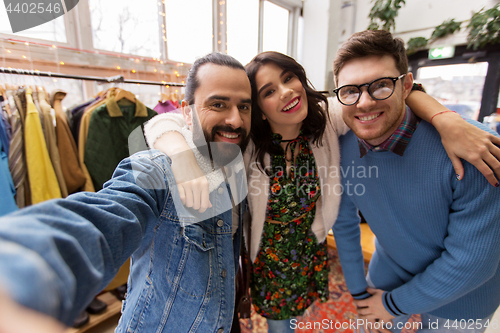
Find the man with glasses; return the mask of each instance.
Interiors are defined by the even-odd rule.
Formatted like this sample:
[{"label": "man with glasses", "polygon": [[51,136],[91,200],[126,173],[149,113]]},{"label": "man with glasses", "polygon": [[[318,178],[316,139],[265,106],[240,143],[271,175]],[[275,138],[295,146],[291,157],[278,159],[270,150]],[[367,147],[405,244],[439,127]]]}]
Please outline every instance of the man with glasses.
[{"label": "man with glasses", "polygon": [[[403,41],[384,31],[367,31],[355,34],[342,45],[334,62],[334,74],[338,88],[335,92],[342,107],[342,117],[352,131],[341,138],[343,179],[344,190],[338,217],[333,229],[340,258],[347,285],[354,299],[365,329],[384,332],[400,332],[412,314],[421,314],[420,331],[482,332],[494,323],[490,319],[500,303],[500,245],[500,188],[489,186],[478,170],[466,163],[463,180],[458,178],[433,126],[417,117],[404,103],[412,88],[413,77],[409,70]],[[373,255],[366,278],[361,250],[358,210],[362,213],[376,237],[376,250]],[[438,113],[433,118],[437,121],[444,118]],[[487,129],[479,123],[474,123],[479,127]]]}]

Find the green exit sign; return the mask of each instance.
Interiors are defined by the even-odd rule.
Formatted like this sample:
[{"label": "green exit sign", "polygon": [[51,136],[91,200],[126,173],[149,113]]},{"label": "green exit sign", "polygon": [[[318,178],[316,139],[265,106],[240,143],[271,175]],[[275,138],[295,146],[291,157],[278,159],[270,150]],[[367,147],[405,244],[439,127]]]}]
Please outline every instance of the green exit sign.
[{"label": "green exit sign", "polygon": [[429,50],[429,59],[440,59],[451,58],[454,56],[455,48],[454,46],[448,46],[446,47],[434,48]]}]

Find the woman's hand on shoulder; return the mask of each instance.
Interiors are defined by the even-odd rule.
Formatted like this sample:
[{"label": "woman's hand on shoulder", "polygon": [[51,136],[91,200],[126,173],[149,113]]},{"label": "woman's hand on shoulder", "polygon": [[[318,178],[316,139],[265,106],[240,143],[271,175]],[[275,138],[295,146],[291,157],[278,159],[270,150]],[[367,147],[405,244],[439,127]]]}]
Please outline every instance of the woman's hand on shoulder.
[{"label": "woman's hand on shoulder", "polygon": [[447,112],[433,118],[433,124],[437,129],[439,126],[443,145],[454,167],[458,179],[461,180],[464,174],[464,169],[460,158],[464,159],[476,167],[485,177],[491,185],[499,187],[500,171],[500,138],[473,125],[466,121],[458,114],[451,112]]},{"label": "woman's hand on shoulder", "polygon": [[202,213],[212,206],[209,200],[209,184],[205,175],[199,166],[193,152],[187,144],[182,134],[175,132],[167,132],[155,141],[154,148],[159,150],[168,155],[172,161],[171,168],[175,179],[182,204],[187,207],[197,210]]}]

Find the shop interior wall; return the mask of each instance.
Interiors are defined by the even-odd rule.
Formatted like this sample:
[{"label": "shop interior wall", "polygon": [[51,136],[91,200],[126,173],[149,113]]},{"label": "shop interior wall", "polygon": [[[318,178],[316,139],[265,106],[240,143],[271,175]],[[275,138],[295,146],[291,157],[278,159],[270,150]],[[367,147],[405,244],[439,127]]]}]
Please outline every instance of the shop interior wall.
[{"label": "shop interior wall", "polygon": [[[374,3],[370,0],[305,0],[303,4],[304,32],[304,38],[301,62],[305,68],[311,81],[317,89],[324,90],[333,89],[332,65],[335,54],[340,44],[353,33],[365,30],[369,24],[368,15]],[[424,37],[429,38],[435,27],[445,21],[453,18],[457,21],[469,20],[473,13],[485,8],[491,8],[500,1],[496,0],[406,0],[406,4],[399,10],[394,33],[406,41],[413,37]],[[462,31],[434,43],[433,47],[444,45],[456,45],[465,44],[467,34],[462,28]]]}]

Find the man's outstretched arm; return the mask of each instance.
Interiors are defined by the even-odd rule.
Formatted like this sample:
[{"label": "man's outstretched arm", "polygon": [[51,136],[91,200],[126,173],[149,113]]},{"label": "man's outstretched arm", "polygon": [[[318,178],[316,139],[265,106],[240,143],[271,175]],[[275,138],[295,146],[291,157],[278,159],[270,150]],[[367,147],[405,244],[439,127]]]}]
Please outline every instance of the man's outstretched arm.
[{"label": "man's outstretched arm", "polygon": [[113,278],[119,268],[140,245],[147,229],[155,226],[167,195],[167,181],[165,169],[169,168],[166,157],[157,151],[156,158],[149,153],[138,154],[122,161],[115,171],[112,179],[106,183],[104,189],[96,193],[79,193],[64,199],[50,201],[29,207],[0,218],[0,286],[13,299],[24,306],[49,315],[69,325],[88,304],[96,294],[104,288]]}]

